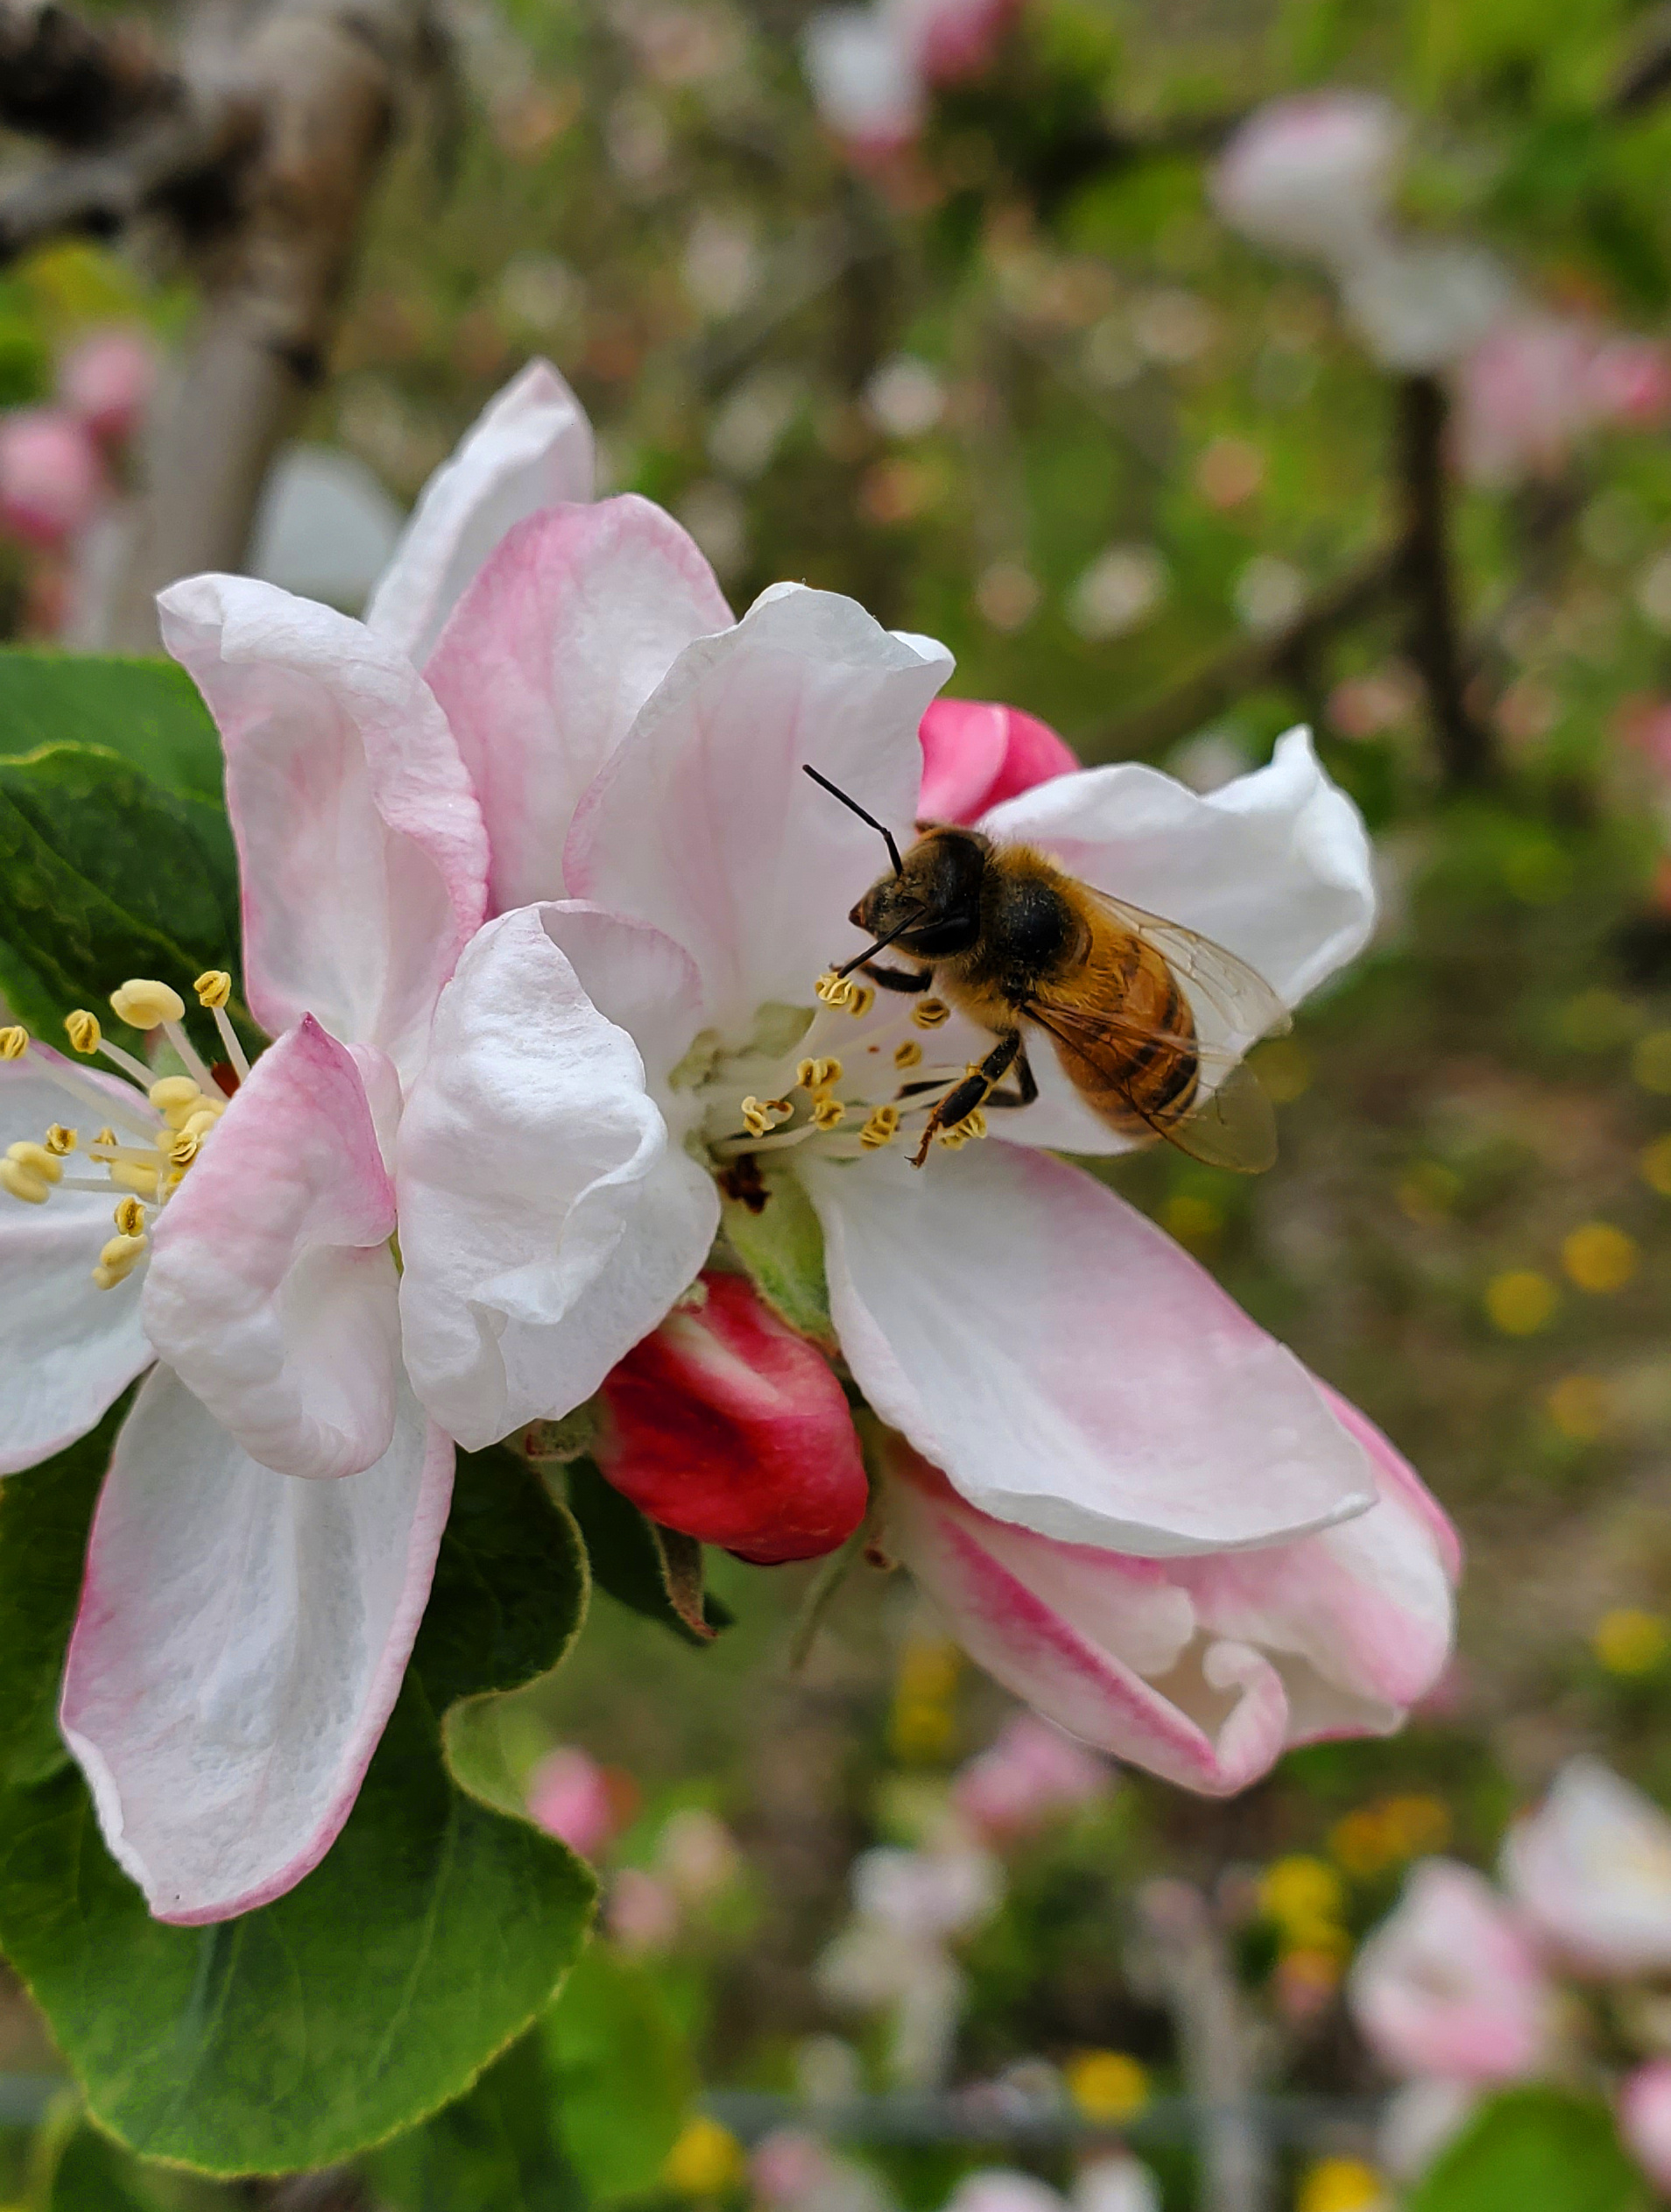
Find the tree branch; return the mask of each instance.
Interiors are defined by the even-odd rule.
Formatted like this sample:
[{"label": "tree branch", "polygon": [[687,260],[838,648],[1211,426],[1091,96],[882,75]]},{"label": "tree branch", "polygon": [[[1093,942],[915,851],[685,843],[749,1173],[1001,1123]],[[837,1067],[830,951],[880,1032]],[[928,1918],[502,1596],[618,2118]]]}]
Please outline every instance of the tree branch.
[{"label": "tree branch", "polygon": [[1436,375],[1414,374],[1400,380],[1396,403],[1398,475],[1406,504],[1400,579],[1409,611],[1408,653],[1425,688],[1444,779],[1454,787],[1477,786],[1491,780],[1497,768],[1491,733],[1470,711],[1465,695],[1465,676],[1456,615],[1456,597],[1448,527],[1445,435],[1449,404],[1443,385]]},{"label": "tree branch", "polygon": [[104,145],[181,102],[185,90],[179,78],[159,60],[147,34],[136,25],[93,26],[50,0],[0,0],[0,124],[71,149]]}]

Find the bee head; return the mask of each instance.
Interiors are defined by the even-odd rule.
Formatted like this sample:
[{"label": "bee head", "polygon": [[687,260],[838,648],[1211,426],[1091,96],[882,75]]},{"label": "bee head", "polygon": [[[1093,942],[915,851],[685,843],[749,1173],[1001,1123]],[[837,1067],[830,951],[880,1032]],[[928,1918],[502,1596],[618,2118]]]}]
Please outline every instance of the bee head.
[{"label": "bee head", "polygon": [[898,871],[879,878],[852,908],[849,920],[877,939],[888,938],[901,953],[927,961],[954,958],[970,950],[979,939],[982,889],[991,841],[977,831],[954,827],[934,827],[925,832],[905,855]]}]

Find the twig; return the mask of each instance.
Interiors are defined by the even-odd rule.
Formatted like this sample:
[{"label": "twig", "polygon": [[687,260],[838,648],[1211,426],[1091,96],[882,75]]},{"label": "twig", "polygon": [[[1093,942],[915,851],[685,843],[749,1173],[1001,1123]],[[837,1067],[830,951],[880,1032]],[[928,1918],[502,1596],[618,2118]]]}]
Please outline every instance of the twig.
[{"label": "twig", "polygon": [[1409,611],[1408,654],[1425,687],[1444,779],[1454,787],[1478,786],[1491,780],[1497,767],[1490,732],[1469,710],[1456,611],[1456,595],[1448,531],[1445,438],[1449,406],[1443,385],[1435,374],[1410,374],[1396,388],[1398,474],[1405,505],[1400,577]]}]

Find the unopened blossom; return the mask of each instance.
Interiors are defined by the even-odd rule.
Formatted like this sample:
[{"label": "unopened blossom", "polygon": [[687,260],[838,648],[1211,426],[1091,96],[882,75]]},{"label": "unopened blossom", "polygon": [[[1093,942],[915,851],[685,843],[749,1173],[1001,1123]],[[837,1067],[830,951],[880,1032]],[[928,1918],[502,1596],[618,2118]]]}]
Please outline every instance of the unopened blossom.
[{"label": "unopened blossom", "polygon": [[1657,2191],[1671,2195],[1671,2059],[1655,2059],[1636,2069],[1622,2085],[1616,2105],[1621,2136]]},{"label": "unopened blossom", "polygon": [[120,447],[130,440],[138,429],[157,376],[157,358],[153,346],[143,331],[132,325],[116,325],[91,332],[67,351],[58,369],[57,389],[60,403],[106,447]]},{"label": "unopened blossom", "polygon": [[504,394],[427,494],[384,588],[381,633],[243,578],[195,578],[170,590],[162,610],[166,640],[196,678],[220,726],[243,885],[246,1003],[273,1042],[250,1064],[229,1018],[229,975],[183,979],[219,1033],[217,1067],[199,1057],[173,981],[133,978],[113,993],[113,1012],[153,1040],[150,1064],[109,1042],[90,1007],[69,1023],[74,1060],[13,1028],[1,1037],[0,1276],[19,1374],[0,1420],[0,1471],[31,1466],[72,1441],[149,1367],[118,1440],[95,1518],[60,1711],[66,1737],[87,1774],[108,1844],[160,1918],[191,1923],[222,1919],[281,1894],[319,1861],[345,1820],[400,1684],[427,1592],[451,1490],[453,1438],[428,1415],[400,1339],[394,1239],[402,1216],[389,1153],[404,1105],[421,1087],[435,997],[485,909],[489,856],[478,804],[444,716],[401,645],[439,622],[502,524],[554,492],[589,488],[589,435],[560,379],[537,367]]},{"label": "unopened blossom", "polygon": [[535,1822],[584,1858],[594,1859],[614,1840],[622,1824],[606,1771],[580,1747],[564,1745],[543,1756],[529,1776],[526,1792],[528,1812]]},{"label": "unopened blossom", "polygon": [[918,804],[920,821],[971,824],[992,807],[1057,775],[1073,773],[1081,765],[1070,748],[1047,724],[1019,709],[994,703],[942,697],[931,701],[920,726],[924,766]]},{"label": "unopened blossom", "polygon": [[976,1833],[999,1846],[1037,1832],[1051,1821],[1107,1795],[1113,1779],[1105,1765],[1059,1728],[1028,1712],[1011,1719],[992,1745],[963,1764],[953,1779],[952,1799],[955,1809]]},{"label": "unopened blossom", "polygon": [[[408,1349],[437,1378],[453,1433],[483,1443],[588,1399],[705,1266],[725,1199],[770,1235],[779,1220],[821,1236],[832,1332],[863,1395],[979,1509],[1063,1538],[1154,1555],[1264,1543],[1352,1516],[1373,1499],[1371,1462],[1299,1367],[1110,1192],[1052,1154],[1125,1148],[1041,1053],[1037,1103],[1003,1118],[997,1141],[940,1147],[922,1173],[906,1158],[909,1134],[984,1044],[938,1004],[830,978],[864,943],[846,914],[886,859],[878,837],[801,774],[810,765],[906,837],[920,803],[921,716],[950,667],[940,647],[884,631],[847,598],[777,586],[734,622],[701,555],[670,519],[638,499],[558,509],[521,525],[484,568],[426,669],[469,766],[489,831],[492,908],[437,1009],[432,1086],[401,1121],[398,1176],[415,1199],[401,1297]],[[1297,732],[1267,768],[1203,798],[1135,764],[1059,776],[987,812],[982,828],[1040,845],[1080,876],[1227,943],[1292,1004],[1362,946],[1373,916],[1367,840]],[[465,1185],[455,1134],[476,1134]]]},{"label": "unopened blossom", "polygon": [[1370,2046],[1390,2072],[1407,2080],[1432,2078],[1479,2086],[1522,2079],[1540,2070],[1551,2054],[1555,2030],[1555,1996],[1528,1928],[1481,1875],[1455,1862],[1432,1858],[1414,1867],[1397,1909],[1366,1941],[1354,1964],[1348,1987],[1353,2016]]},{"label": "unopened blossom", "polygon": [[1548,1947],[1570,1968],[1588,1975],[1619,1977],[1658,1975],[1671,1970],[1671,1820],[1646,1795],[1592,1757],[1577,1757],[1562,1766],[1539,1811],[1512,1827],[1503,1850],[1503,1876],[1520,1911]]},{"label": "unopened blossom", "polygon": [[[1151,1559],[1051,1537],[977,1511],[921,1457],[899,1443],[888,1449],[878,1534],[886,1551],[907,1568],[971,1657],[1038,1712],[1099,1749],[1205,1794],[1231,1794],[1266,1773],[1287,1747],[1313,1740],[1392,1733],[1440,1673],[1450,1650],[1456,1544],[1446,1521],[1407,1463],[1360,1414],[1328,1393],[1335,1415],[1371,1455],[1378,1495],[1373,1509],[1344,1524],[1286,1544],[1203,1556]],[[1167,1269],[1195,1265],[1153,1231],[1156,1296]]]},{"label": "unopened blossom", "polygon": [[846,1397],[825,1358],[772,1311],[745,1276],[708,1273],[661,1324],[617,1361],[602,1384],[594,1458],[608,1479],[653,1521],[764,1564],[821,1555],[844,1542],[864,1516],[870,1491]]},{"label": "unopened blossom", "polygon": [[92,519],[106,493],[106,483],[98,450],[86,427],[67,408],[41,406],[0,413],[0,528],[42,551],[59,552]]},{"label": "unopened blossom", "polygon": [[1282,252],[1340,265],[1362,251],[1386,216],[1402,160],[1406,135],[1404,121],[1392,103],[1374,94],[1329,90],[1282,98],[1257,110],[1232,137],[1212,175],[1214,203],[1225,221],[1258,243]]}]

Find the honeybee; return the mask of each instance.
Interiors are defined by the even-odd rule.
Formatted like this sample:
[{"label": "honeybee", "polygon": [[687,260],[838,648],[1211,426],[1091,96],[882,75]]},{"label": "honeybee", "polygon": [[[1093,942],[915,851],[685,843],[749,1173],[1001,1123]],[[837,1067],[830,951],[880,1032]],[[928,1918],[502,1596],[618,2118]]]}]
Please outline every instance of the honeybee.
[{"label": "honeybee", "polygon": [[[1043,1031],[1081,1099],[1109,1127],[1132,1140],[1160,1136],[1202,1162],[1254,1173],[1271,1165],[1277,1149],[1271,1102],[1242,1057],[1258,1040],[1288,1028],[1287,1010],[1269,984],[1244,961],[1204,936],[1089,887],[1026,844],[1003,844],[969,828],[927,824],[903,857],[887,828],[809,766],[805,773],[884,836],[892,865],[852,908],[850,919],[874,941],[836,973],[860,969],[882,989],[936,994],[996,1037],[992,1049],[934,1105],[913,1163],[921,1167],[936,1134],[955,1128],[977,1110],[1030,1106],[1040,1093],[1027,1056],[1029,1029]],[[876,956],[890,948],[913,965],[908,969],[879,965]]]}]

